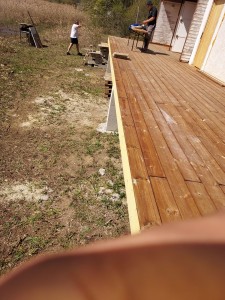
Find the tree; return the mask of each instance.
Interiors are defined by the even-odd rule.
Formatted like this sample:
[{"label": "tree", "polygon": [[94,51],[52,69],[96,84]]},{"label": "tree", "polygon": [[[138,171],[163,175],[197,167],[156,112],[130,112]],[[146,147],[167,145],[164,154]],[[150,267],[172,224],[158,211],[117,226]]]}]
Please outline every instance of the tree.
[{"label": "tree", "polygon": [[[146,7],[146,0],[80,0],[80,3],[83,9],[87,10],[89,12],[91,20],[94,26],[98,26],[103,28],[104,32],[108,34],[119,35],[127,35],[129,25],[135,23],[137,18],[139,22],[145,19],[147,14]],[[159,0],[152,1],[156,5],[158,4]]]}]

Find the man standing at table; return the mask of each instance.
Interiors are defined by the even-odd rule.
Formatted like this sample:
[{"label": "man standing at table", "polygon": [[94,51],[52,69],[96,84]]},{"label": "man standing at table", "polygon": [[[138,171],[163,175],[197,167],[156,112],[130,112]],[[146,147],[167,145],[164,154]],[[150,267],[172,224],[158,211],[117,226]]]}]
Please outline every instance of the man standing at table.
[{"label": "man standing at table", "polygon": [[144,44],[144,49],[143,47],[142,51],[145,52],[148,50],[148,46],[150,42],[152,35],[156,25],[157,15],[157,8],[154,6],[153,5],[152,1],[147,1],[147,8],[149,11],[147,19],[142,22],[145,27],[147,31],[146,35],[145,33]]}]

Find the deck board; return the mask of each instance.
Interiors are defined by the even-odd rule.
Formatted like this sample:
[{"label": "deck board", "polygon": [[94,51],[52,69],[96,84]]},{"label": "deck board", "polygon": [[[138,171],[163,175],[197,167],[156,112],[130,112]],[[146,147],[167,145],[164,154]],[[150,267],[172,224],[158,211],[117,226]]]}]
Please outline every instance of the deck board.
[{"label": "deck board", "polygon": [[[217,125],[219,128],[223,127],[222,121],[214,116],[211,112],[219,112],[224,115],[224,105],[223,105],[215,99],[211,90],[208,90],[207,84],[203,85],[199,80],[196,86],[196,78],[192,79],[192,76],[185,76],[185,72],[179,72],[178,74],[177,67],[175,69],[173,64],[169,69],[163,71],[166,77],[162,77],[168,85],[168,89],[173,93],[180,98],[180,103],[187,107],[187,105],[197,109],[198,113],[202,115],[201,111],[203,111],[210,120],[211,118],[213,122],[213,126]],[[221,95],[225,96],[223,90],[219,96],[221,101]],[[176,84],[176,90],[174,88]]]},{"label": "deck board", "polygon": [[203,184],[202,183],[192,182],[187,182],[187,185],[191,193],[195,200],[201,214],[202,215],[210,214],[216,211],[216,207],[206,190]]},{"label": "deck board", "polygon": [[161,218],[163,223],[164,222],[177,221],[182,219],[179,209],[172,193],[168,182],[166,178],[162,178],[152,177],[151,182],[156,200]]},{"label": "deck board", "polygon": [[[150,108],[151,111],[154,119],[152,119],[152,125],[153,123],[156,128],[158,126],[160,131],[161,131],[169,149],[172,153],[175,158],[176,156],[176,160],[185,179],[188,180],[195,181],[199,181],[199,180],[197,176],[192,167],[185,156],[184,153],[175,137],[171,131],[172,130],[168,130],[168,125],[156,103],[156,101],[158,105],[160,104],[159,102],[155,100],[155,98],[151,91],[147,91],[140,82],[140,87],[142,91],[146,104],[144,103],[139,104],[142,105],[143,114],[146,115],[146,119],[149,119],[148,112]],[[157,141],[159,138],[157,135],[155,138]],[[138,77],[136,80],[138,81]],[[139,99],[141,99],[140,96]]]},{"label": "deck board", "polygon": [[162,110],[172,121],[170,121],[170,126],[172,130],[177,131],[179,132],[180,138],[186,137],[187,139],[184,146],[185,147],[188,142],[190,143],[201,158],[204,164],[210,171],[213,177],[214,177],[218,184],[225,184],[225,175],[223,171],[212,156],[204,146],[199,138],[195,133],[191,126],[188,125],[179,113],[177,109],[172,105],[166,104],[168,105],[160,105],[160,106]]},{"label": "deck board", "polygon": [[[137,216],[141,227],[190,218],[206,215],[225,207],[225,89],[200,73],[194,68],[186,64],[179,62],[179,56],[158,45],[150,45],[151,54],[142,53],[137,49],[131,50],[126,39],[110,37],[109,41],[113,69],[115,74],[113,83],[118,95],[118,103],[123,129],[127,155],[129,160],[130,175],[136,203]],[[113,52],[129,53],[130,60],[126,60],[112,57]]]}]

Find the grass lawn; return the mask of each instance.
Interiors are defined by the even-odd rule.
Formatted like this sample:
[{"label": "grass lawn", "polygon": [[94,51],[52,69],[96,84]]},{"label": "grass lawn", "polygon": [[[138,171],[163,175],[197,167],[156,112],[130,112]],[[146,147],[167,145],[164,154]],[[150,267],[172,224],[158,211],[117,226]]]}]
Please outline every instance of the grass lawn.
[{"label": "grass lawn", "polygon": [[[118,134],[103,134],[95,131],[99,124],[105,122],[108,104],[108,99],[104,98],[104,69],[84,66],[83,58],[75,55],[65,56],[69,40],[53,38],[46,35],[44,42],[48,47],[38,49],[28,46],[25,42],[19,43],[19,37],[0,37],[0,184],[0,264],[1,274],[5,273],[23,261],[37,254],[47,252],[54,252],[86,244],[98,240],[118,237],[129,232],[127,208],[120,156]],[[43,30],[41,37],[45,36]]]}]

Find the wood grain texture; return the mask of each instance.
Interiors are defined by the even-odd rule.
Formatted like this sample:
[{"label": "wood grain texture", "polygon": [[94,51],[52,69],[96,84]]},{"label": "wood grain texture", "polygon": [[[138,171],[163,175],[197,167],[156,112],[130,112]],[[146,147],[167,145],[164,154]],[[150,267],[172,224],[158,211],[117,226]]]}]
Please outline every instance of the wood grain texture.
[{"label": "wood grain texture", "polygon": [[225,90],[214,82],[205,77],[190,66],[179,62],[179,55],[168,51],[165,47],[151,44],[149,53],[141,53],[139,49],[130,50],[126,39],[110,37],[111,53],[116,52],[129,53],[130,60],[123,60],[112,57],[112,63],[115,75],[115,82],[118,96],[118,100],[125,140],[133,190],[137,208],[137,213],[141,228],[145,226],[170,222],[181,219],[188,219],[209,214],[225,206]]},{"label": "wood grain texture", "polygon": [[179,209],[177,205],[169,185],[167,180],[168,179],[164,178],[151,177],[151,181],[157,204],[160,214],[163,223],[172,221],[177,221],[181,219],[182,217],[179,211]]}]

